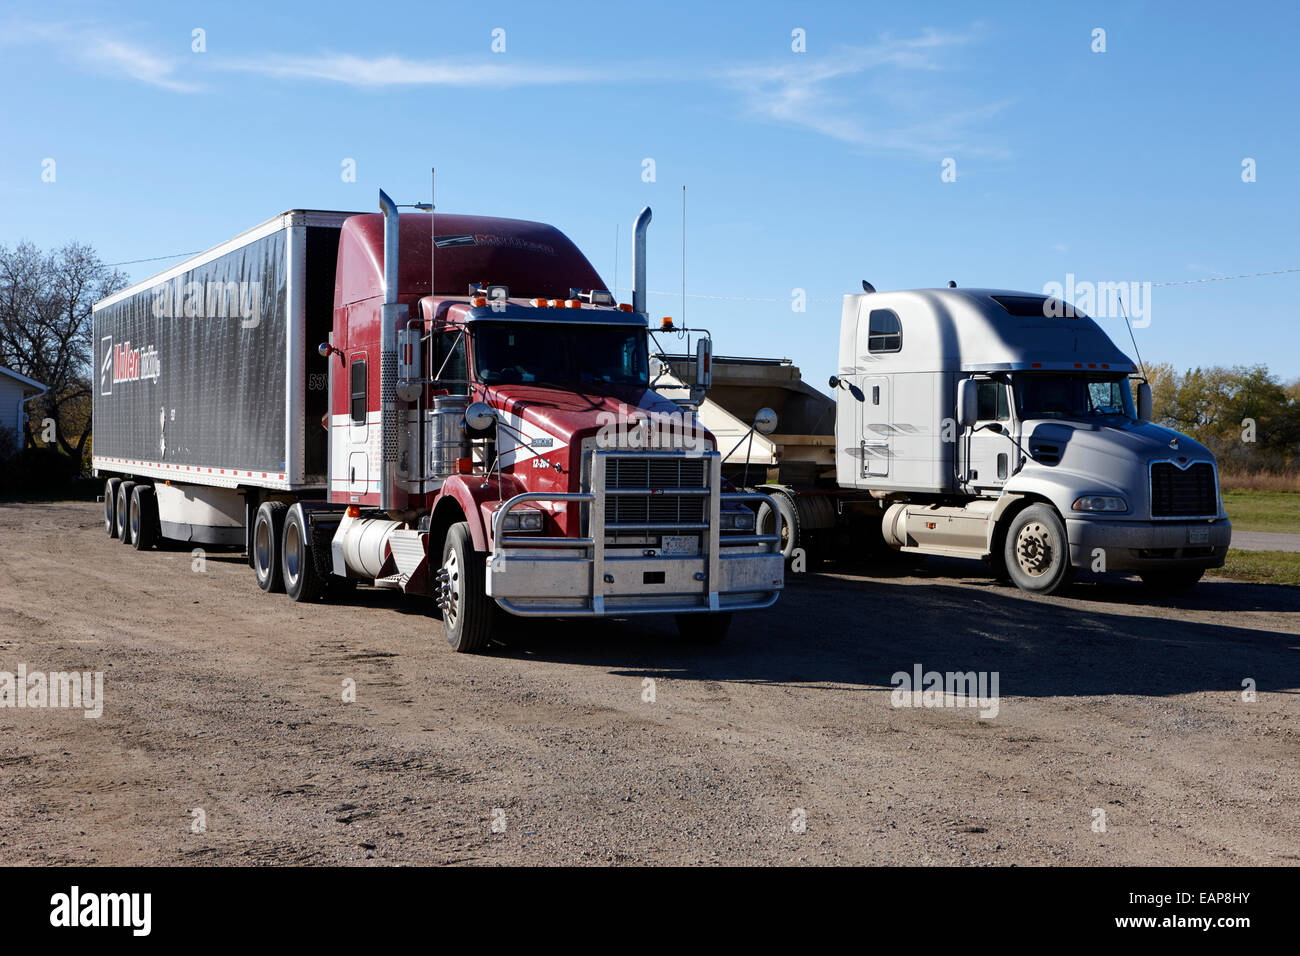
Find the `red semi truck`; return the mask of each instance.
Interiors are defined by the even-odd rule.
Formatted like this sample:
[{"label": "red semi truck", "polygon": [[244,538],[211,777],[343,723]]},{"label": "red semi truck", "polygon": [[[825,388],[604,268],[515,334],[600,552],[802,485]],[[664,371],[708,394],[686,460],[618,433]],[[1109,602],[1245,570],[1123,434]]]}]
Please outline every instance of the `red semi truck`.
[{"label": "red semi truck", "polygon": [[582,253],[556,228],[535,222],[424,212],[401,213],[381,190],[378,215],[293,210],[95,305],[96,388],[93,468],[103,477],[107,533],[141,551],[164,542],[245,547],[260,589],[304,601],[340,597],[359,583],[435,597],[450,645],[459,652],[484,649],[496,614],[562,617],[673,614],[684,637],[714,641],[726,634],[732,611],[771,606],[784,586],[779,533],[756,534],[753,509],[766,495],[736,493],[722,478],[716,441],[693,417],[709,381],[710,340],[700,338],[693,386],[676,402],[650,389],[645,284],[646,208],[637,220],[635,301],[620,306]]}]

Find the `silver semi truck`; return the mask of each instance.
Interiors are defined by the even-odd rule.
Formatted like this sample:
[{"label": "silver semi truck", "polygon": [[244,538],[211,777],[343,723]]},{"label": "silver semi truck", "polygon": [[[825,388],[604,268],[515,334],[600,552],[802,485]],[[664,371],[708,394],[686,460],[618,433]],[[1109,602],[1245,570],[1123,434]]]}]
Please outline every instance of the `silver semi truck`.
[{"label": "silver semi truck", "polygon": [[[1057,593],[1068,585],[1077,571],[1137,573],[1150,586],[1171,590],[1194,586],[1206,569],[1223,566],[1232,531],[1219,494],[1216,459],[1201,443],[1151,422],[1151,391],[1144,381],[1130,387],[1140,370],[1086,314],[1042,294],[987,289],[946,288],[845,295],[843,303],[837,374],[830,379],[834,404],[798,380],[798,371],[782,360],[714,358],[714,387],[699,417],[731,450],[723,464],[735,483],[766,492],[781,510],[786,558],[798,559],[800,549],[823,555],[861,554],[876,542],[901,552],[983,559],[1001,577],[1030,592]],[[746,436],[733,447],[725,440],[755,401],[784,412],[783,396],[799,408],[778,434]],[[773,521],[766,503],[759,515],[760,527]],[[672,374],[680,358],[664,356]]]}]

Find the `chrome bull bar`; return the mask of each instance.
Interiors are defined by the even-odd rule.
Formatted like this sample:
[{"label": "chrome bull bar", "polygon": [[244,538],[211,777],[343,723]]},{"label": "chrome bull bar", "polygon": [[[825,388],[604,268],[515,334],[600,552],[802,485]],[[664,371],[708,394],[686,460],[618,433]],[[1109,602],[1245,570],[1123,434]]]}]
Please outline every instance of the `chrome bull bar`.
[{"label": "chrome bull bar", "polygon": [[[715,452],[703,455],[710,467],[707,489],[605,489],[605,458],[610,455],[625,457],[657,457],[666,453],[617,451],[592,453],[590,492],[527,492],[512,497],[496,510],[492,519],[492,550],[488,559],[487,592],[503,609],[520,616],[618,616],[642,613],[691,613],[764,608],[775,602],[784,584],[784,560],[781,553],[782,516],[774,499],[759,492],[721,492],[720,456]],[[706,522],[649,522],[605,524],[605,502],[608,497],[658,494],[706,497]],[[503,530],[506,517],[521,506],[533,502],[589,504],[585,537],[546,537]],[[722,506],[739,502],[767,502],[776,522],[771,534],[757,533],[747,534],[720,534]],[[608,546],[606,533],[629,532],[650,535],[699,535],[701,545],[695,554],[663,554],[661,548]]]}]

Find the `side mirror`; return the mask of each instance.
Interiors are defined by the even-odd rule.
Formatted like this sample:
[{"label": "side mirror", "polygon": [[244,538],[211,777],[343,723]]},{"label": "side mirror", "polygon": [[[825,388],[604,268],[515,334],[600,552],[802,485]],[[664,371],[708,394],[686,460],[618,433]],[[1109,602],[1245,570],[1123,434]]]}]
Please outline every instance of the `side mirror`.
[{"label": "side mirror", "polygon": [[706,336],[701,338],[697,343],[696,356],[696,369],[695,388],[706,392],[711,386],[711,339]]},{"label": "side mirror", "polygon": [[1000,423],[994,422],[983,427],[988,431],[995,434],[1002,434],[1006,431]]},{"label": "side mirror", "polygon": [[957,423],[964,428],[974,426],[978,419],[978,406],[977,383],[973,378],[962,379],[958,384],[957,399]]},{"label": "side mirror", "polygon": [[1138,418],[1142,421],[1151,421],[1153,418],[1153,396],[1150,384],[1146,382],[1141,382],[1138,387],[1137,403],[1138,407]]},{"label": "side mirror", "polygon": [[770,435],[776,430],[778,422],[778,418],[775,412],[771,408],[764,407],[759,409],[755,416],[754,425],[755,430],[764,435]]},{"label": "side mirror", "polygon": [[838,389],[841,381],[837,375],[832,375],[829,377],[828,384],[832,390]]},{"label": "side mirror", "polygon": [[470,430],[474,432],[483,432],[490,428],[496,421],[493,410],[486,402],[476,401],[469,404],[465,412],[465,421]]}]

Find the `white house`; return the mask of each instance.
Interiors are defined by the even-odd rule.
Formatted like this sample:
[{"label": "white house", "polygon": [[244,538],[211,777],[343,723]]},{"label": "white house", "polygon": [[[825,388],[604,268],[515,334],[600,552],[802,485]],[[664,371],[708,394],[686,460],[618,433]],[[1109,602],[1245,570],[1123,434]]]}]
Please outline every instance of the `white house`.
[{"label": "white house", "polygon": [[4,366],[0,366],[0,434],[7,439],[15,436],[18,444],[8,447],[0,447],[0,456],[5,456],[21,449],[24,418],[26,412],[26,401],[48,390],[47,386]]}]

